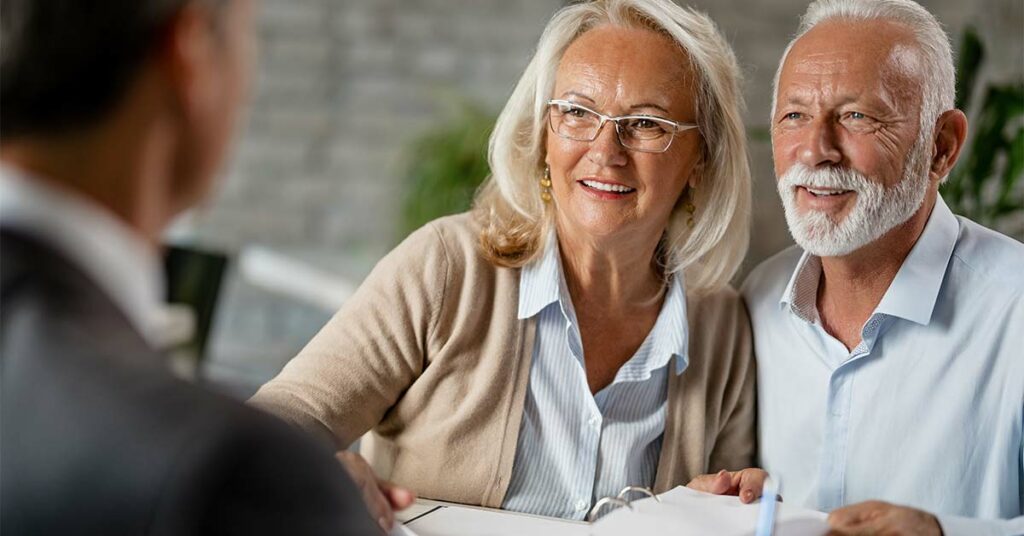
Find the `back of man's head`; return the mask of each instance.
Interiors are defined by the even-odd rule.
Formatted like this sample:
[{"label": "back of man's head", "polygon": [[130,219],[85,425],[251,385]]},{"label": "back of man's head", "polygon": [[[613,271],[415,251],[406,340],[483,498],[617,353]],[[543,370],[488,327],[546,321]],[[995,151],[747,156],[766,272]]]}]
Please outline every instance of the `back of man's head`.
[{"label": "back of man's head", "polygon": [[110,209],[149,237],[156,237],[171,219],[207,194],[234,132],[235,120],[246,97],[254,49],[251,0],[3,0],[0,4],[0,97],[4,109],[0,118],[0,157],[4,164],[62,185]]},{"label": "back of man's head", "polygon": [[169,18],[190,0],[4,0],[0,5],[0,96],[4,108],[0,123],[0,137],[7,139],[29,135],[57,134],[92,124],[112,109],[159,40]]}]

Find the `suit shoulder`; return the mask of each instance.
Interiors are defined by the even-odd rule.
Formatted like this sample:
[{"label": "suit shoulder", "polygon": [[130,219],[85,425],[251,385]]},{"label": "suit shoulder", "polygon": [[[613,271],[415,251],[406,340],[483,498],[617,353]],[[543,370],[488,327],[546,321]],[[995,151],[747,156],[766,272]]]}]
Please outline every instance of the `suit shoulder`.
[{"label": "suit shoulder", "polygon": [[[175,394],[192,410],[178,417],[177,449],[171,453],[173,472],[169,474],[161,492],[154,524],[165,528],[181,528],[166,533],[188,533],[190,528],[178,525],[182,520],[181,512],[202,511],[202,517],[195,521],[213,533],[262,534],[320,534],[344,528],[354,534],[375,534],[376,528],[365,511],[358,493],[328,447],[274,417],[222,395],[182,382]],[[203,490],[218,489],[218,496],[212,498]]]}]

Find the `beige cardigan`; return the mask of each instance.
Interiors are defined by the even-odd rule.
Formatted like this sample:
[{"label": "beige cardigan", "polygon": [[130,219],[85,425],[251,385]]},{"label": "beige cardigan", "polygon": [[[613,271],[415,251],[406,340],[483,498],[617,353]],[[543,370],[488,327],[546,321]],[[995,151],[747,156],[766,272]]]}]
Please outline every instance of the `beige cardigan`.
[{"label": "beige cardigan", "polygon": [[[478,245],[479,228],[469,213],[436,220],[412,234],[377,265],[355,294],[280,374],[257,392],[250,402],[310,431],[329,435],[340,449],[346,447],[368,431],[360,448],[379,476],[411,488],[422,497],[500,508],[512,473],[533,349],[536,319],[517,320],[520,269],[498,268],[483,258]],[[736,292],[730,289],[703,296],[687,295],[689,323],[688,366],[681,375],[670,374],[665,428],[655,485],[659,492],[689,481],[696,474],[751,466],[754,457],[755,373],[747,314]]]}]

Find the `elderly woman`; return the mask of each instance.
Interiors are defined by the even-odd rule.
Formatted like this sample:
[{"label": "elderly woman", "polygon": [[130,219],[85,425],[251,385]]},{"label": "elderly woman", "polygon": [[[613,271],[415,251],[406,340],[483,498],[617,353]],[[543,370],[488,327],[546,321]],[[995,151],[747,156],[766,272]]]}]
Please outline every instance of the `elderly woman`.
[{"label": "elderly woman", "polygon": [[[544,31],[538,49],[499,118],[490,142],[491,176],[479,192],[472,212],[439,219],[412,234],[378,264],[348,303],[285,369],[254,396],[253,403],[305,428],[328,435],[341,450],[363,436],[361,451],[377,475],[430,498],[577,519],[584,517],[596,499],[633,484],[665,490],[704,473],[749,467],[754,455],[754,373],[747,316],[736,294],[726,286],[747,249],[750,188],[736,61],[725,41],[707,17],[664,0],[608,0],[572,5],[557,12]],[[373,482],[369,506],[384,518],[389,515],[385,498],[398,505],[409,500],[383,482]],[[750,495],[741,472],[707,477],[706,489]],[[356,454],[342,457],[356,476],[370,471]]]}]

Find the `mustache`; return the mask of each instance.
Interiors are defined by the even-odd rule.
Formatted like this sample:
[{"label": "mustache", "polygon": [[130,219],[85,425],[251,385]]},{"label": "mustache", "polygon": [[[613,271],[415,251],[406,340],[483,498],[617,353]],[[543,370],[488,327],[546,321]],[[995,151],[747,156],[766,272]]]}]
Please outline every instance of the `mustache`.
[{"label": "mustache", "polygon": [[860,192],[873,186],[872,182],[863,174],[851,168],[845,167],[836,167],[812,169],[800,163],[796,163],[787,170],[780,179],[780,190],[792,190],[798,187],[808,187],[812,188],[850,190]]}]

